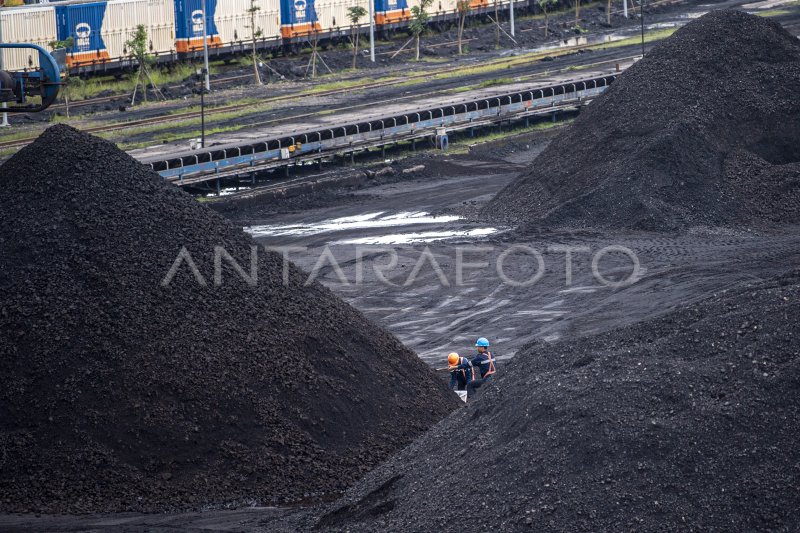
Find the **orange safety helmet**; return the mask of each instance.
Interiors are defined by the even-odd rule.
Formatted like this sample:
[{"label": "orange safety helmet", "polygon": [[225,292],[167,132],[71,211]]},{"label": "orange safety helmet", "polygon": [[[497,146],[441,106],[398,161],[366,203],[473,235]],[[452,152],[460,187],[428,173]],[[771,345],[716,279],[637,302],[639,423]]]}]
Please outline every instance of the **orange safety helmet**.
[{"label": "orange safety helmet", "polygon": [[451,352],[448,356],[448,362],[450,366],[454,366],[458,364],[459,359],[459,355],[455,352]]}]

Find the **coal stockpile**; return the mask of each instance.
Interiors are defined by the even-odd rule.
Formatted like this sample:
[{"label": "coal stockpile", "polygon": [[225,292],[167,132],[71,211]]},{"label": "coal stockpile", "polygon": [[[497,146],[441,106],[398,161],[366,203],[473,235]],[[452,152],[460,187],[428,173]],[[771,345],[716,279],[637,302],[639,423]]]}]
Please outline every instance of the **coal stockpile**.
[{"label": "coal stockpile", "polygon": [[800,271],[771,282],[735,288],[655,320],[572,341],[528,345],[503,369],[497,382],[484,395],[438,425],[390,461],[368,475],[314,523],[322,530],[386,531],[798,531],[800,520],[796,511],[800,502],[800,452],[796,445],[800,425]]},{"label": "coal stockpile", "polygon": [[685,26],[647,53],[645,58],[623,73],[604,95],[593,102],[535,161],[530,171],[502,190],[483,212],[499,221],[532,230],[543,228],[622,228],[661,231],[720,226],[766,226],[800,222],[800,42],[774,21],[731,10],[713,11]]},{"label": "coal stockpile", "polygon": [[[110,144],[65,126],[54,126],[0,168],[3,193],[0,197],[0,380],[0,509],[6,512],[74,512],[147,511],[231,504],[287,502],[319,497],[343,489],[450,411],[458,401],[419,359],[392,336],[331,293],[274,252],[253,248],[253,239]],[[183,248],[187,252],[170,279],[169,273]],[[220,264],[215,275],[215,246]],[[198,269],[193,274],[187,256]]]}]

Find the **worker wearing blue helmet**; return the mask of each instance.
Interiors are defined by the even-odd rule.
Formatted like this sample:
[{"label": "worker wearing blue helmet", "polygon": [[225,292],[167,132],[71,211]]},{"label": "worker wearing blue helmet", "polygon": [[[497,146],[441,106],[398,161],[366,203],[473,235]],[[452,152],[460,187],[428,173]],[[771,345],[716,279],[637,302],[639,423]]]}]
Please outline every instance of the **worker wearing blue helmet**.
[{"label": "worker wearing blue helmet", "polygon": [[476,389],[489,382],[492,378],[496,371],[494,355],[489,350],[490,343],[487,338],[482,337],[477,340],[475,345],[477,349],[478,353],[471,361],[473,368],[478,370],[479,375],[469,383],[467,385],[468,396],[472,396]]}]

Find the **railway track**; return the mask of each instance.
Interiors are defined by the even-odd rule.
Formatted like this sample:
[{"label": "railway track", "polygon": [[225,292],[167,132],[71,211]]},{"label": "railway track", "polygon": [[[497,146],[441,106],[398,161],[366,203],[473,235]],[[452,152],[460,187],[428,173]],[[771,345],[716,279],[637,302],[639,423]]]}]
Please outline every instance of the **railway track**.
[{"label": "railway track", "polygon": [[[73,101],[69,105],[70,109],[84,107],[123,100],[128,100],[133,96],[128,93]],[[213,85],[219,85],[239,80],[243,80],[252,78],[253,74],[240,75],[218,78],[212,78],[209,82]],[[51,110],[65,109],[66,105],[62,102],[50,106]],[[163,90],[176,89],[182,85],[168,85],[160,88]]]},{"label": "railway track", "polygon": [[[372,100],[368,102],[348,105],[331,108],[329,111],[336,113],[355,110],[359,109],[380,107],[385,104],[392,104],[400,101],[438,96],[452,91],[452,87],[447,87],[426,92],[399,96],[395,96],[390,99],[380,100]],[[291,123],[318,115],[318,112],[308,112],[261,121],[248,123],[247,128],[260,127],[284,123]],[[585,68],[594,68],[604,65],[629,61],[641,57],[638,55],[622,57],[584,64]],[[540,72],[527,75],[515,77],[514,83],[518,83],[536,78],[541,76]],[[561,73],[569,70],[569,66],[564,68],[552,70],[551,74]]]},{"label": "railway track", "polygon": [[[129,99],[131,94],[118,94],[116,95],[78,100],[70,103],[70,108],[72,109]],[[213,85],[221,85],[239,80],[247,80],[253,78],[252,74],[245,74],[243,75],[228,76],[217,78],[213,78],[209,81]],[[452,40],[443,42],[426,45],[425,48],[432,49],[455,47],[458,45],[458,40]],[[686,0],[659,0],[647,4],[651,7],[683,3]],[[377,56],[389,56],[397,54],[414,52],[413,48],[407,48],[400,51],[392,50],[376,52]],[[539,31],[544,28],[544,24],[539,24],[533,27],[517,29],[521,33],[535,31]],[[66,108],[65,103],[59,103],[51,106],[51,109],[57,110]],[[462,44],[466,44],[480,39],[474,38],[467,38],[462,40]],[[167,85],[165,89],[177,89],[182,85]],[[295,58],[276,58],[271,61],[293,60]],[[611,14],[617,14],[622,13],[622,9],[614,9]],[[630,12],[635,15],[635,9]]]},{"label": "railway track", "polygon": [[[342,88],[338,88],[310,93],[303,96],[310,97],[322,97],[405,84],[410,81],[427,79],[434,75],[457,73],[461,71],[468,72],[476,67],[473,63],[468,65],[459,65],[439,70],[434,73],[428,72],[413,74],[392,80],[374,81]],[[173,122],[201,117],[201,112],[198,110],[153,117],[86,128],[82,131],[94,134]],[[517,68],[526,67],[543,59],[555,55],[564,55],[599,46],[597,43],[564,47],[553,51],[545,51],[528,55],[524,57],[516,56],[494,61],[492,64],[502,70],[504,64],[508,67],[513,66]],[[205,113],[206,117],[217,114],[233,112],[254,107],[252,103],[235,104],[206,108]],[[34,141],[38,137],[31,137],[0,142],[0,149],[20,148]],[[297,94],[283,94],[263,99],[259,104],[266,104],[299,98]],[[511,74],[505,71],[504,75]]]},{"label": "railway track", "polygon": [[[113,102],[129,100],[133,95],[126,93],[102,97],[83,99],[70,102],[70,109],[72,109]],[[210,78],[211,85],[223,85],[240,80],[249,80],[253,78],[253,74],[248,74]],[[453,47],[457,46],[458,41],[449,41],[426,46],[426,48],[436,48]],[[50,105],[50,110],[61,110],[66,108],[64,102]],[[161,90],[178,89],[183,85],[179,84],[163,86]],[[397,51],[390,50],[390,51],[378,52],[375,54],[380,56],[393,54]],[[462,41],[465,44],[471,41],[478,40],[470,38]],[[405,53],[414,50],[404,49],[399,53]],[[276,58],[271,61],[280,61],[284,58]]]}]

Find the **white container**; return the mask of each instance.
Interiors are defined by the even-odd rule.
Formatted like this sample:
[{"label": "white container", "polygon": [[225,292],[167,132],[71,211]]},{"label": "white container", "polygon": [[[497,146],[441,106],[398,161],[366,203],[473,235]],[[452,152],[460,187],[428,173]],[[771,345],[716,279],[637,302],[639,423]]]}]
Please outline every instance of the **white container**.
[{"label": "white container", "polygon": [[151,53],[158,55],[173,53],[175,50],[175,11],[174,0],[147,0],[149,4],[149,30],[148,35],[152,48]]},{"label": "white container", "polygon": [[[12,7],[0,9],[0,41],[7,43],[30,43],[39,45],[47,50],[51,50],[49,44],[57,39],[57,35],[54,8],[50,5],[40,5],[36,6]],[[2,67],[6,70],[21,70],[39,67],[38,54],[35,50],[29,49],[11,50],[5,48],[2,52]]]},{"label": "white container", "polygon": [[112,0],[107,3],[102,25],[101,33],[109,59],[112,62],[129,59],[132,51],[124,44],[133,38],[138,25],[143,25],[148,31],[148,42],[151,38],[150,23],[150,0]]},{"label": "white container", "polygon": [[[430,14],[439,17],[445,16],[447,18],[456,17],[457,7],[457,0],[434,0],[432,5],[427,10]],[[472,4],[474,9],[478,2],[473,0]]]},{"label": "white container", "polygon": [[107,49],[110,61],[129,60],[131,53],[125,43],[133,38],[138,25],[143,25],[147,29],[148,45],[148,53],[158,56],[171,53],[175,47],[174,19],[175,15],[173,0],[111,0],[107,4],[101,32]]},{"label": "white container", "polygon": [[[314,5],[318,21],[320,25],[320,30],[323,34],[331,32],[336,33],[348,32],[352,25],[348,17],[348,8],[355,6],[362,6],[368,13],[369,9],[369,0],[315,0]],[[365,15],[359,22],[359,26],[363,29],[367,28],[369,23],[369,16]]]},{"label": "white container", "polygon": [[[251,0],[224,0],[217,3],[214,15],[214,21],[223,47],[234,45],[248,45],[252,39],[251,16],[248,12],[251,7]],[[254,5],[259,8],[255,15],[255,26],[262,31],[258,39],[259,44],[262,40],[273,41],[280,38],[280,14],[279,9],[280,5],[278,0],[255,0]]]}]

